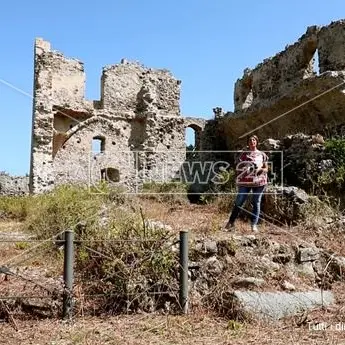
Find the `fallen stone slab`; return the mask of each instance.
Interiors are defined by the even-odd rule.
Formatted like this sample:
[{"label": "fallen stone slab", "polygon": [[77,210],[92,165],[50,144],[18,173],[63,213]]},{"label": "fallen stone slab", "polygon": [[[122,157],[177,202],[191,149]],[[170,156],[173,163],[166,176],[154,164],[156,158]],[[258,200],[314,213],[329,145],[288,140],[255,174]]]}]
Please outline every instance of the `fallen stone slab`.
[{"label": "fallen stone slab", "polygon": [[257,319],[278,320],[288,316],[293,316],[303,311],[310,310],[323,306],[328,306],[334,303],[334,296],[331,291],[327,291],[315,290],[316,291],[300,292],[295,292],[291,293],[287,292],[265,292],[243,291],[234,291],[232,295],[233,300],[232,303],[234,312],[242,317],[248,318],[252,317]]}]

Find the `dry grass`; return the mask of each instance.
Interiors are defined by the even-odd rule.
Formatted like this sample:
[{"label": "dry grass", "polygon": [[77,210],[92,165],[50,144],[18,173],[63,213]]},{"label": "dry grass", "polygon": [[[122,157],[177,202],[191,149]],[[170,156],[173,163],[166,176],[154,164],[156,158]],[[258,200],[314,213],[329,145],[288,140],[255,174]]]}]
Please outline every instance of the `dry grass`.
[{"label": "dry grass", "polygon": [[[291,319],[284,322],[279,322],[272,324],[259,323],[253,324],[239,324],[210,315],[199,313],[198,315],[178,316],[156,315],[126,315],[115,317],[93,318],[81,318],[70,324],[56,320],[26,321],[17,321],[18,329],[16,333],[11,326],[7,324],[1,326],[1,334],[0,345],[19,344],[23,345],[36,344],[64,345],[73,344],[91,344],[95,345],[126,344],[130,345],[167,344],[183,345],[188,344],[222,344],[226,345],[235,344],[241,345],[248,344],[273,344],[277,345],[296,344],[306,345],[319,344],[331,345],[336,344],[344,344],[345,330],[314,330],[306,324],[297,325],[297,319]],[[330,318],[331,310],[313,315],[322,317],[323,322],[327,322],[335,328],[336,322],[332,322]]]},{"label": "dry grass", "polygon": [[153,201],[148,201],[142,204],[143,210],[147,218],[159,220],[173,227],[173,229],[177,231],[187,229],[195,230],[198,232],[213,232],[220,229],[220,228],[226,220],[226,214],[220,214],[216,211],[216,207],[213,205],[201,205],[191,204],[180,206],[182,205],[171,205]]},{"label": "dry grass", "polygon": [[[62,267],[61,255],[51,255],[52,246],[41,242],[35,242],[31,234],[23,232],[23,224],[19,222],[9,221],[0,221],[0,266],[8,264],[12,266],[25,268],[29,266],[39,267],[43,265],[45,271],[51,270],[55,272],[61,271]],[[8,242],[11,240],[15,240],[12,242]]]},{"label": "dry grass", "polygon": [[[22,320],[14,315],[18,329],[16,332],[10,323],[0,323],[0,344],[35,344],[39,345],[48,344],[54,345],[71,344],[126,344],[130,345],[153,344],[260,344],[345,344],[345,283],[340,282],[333,285],[332,289],[337,299],[337,304],[332,308],[322,311],[317,311],[272,324],[267,324],[260,322],[238,324],[198,310],[192,310],[192,314],[187,316],[176,316],[149,314],[96,318],[76,318],[73,323],[69,324],[56,319],[36,320]],[[174,232],[184,229],[190,229],[193,236],[200,237],[209,236],[220,239],[227,239],[230,234],[222,231],[222,227],[227,220],[228,214],[219,210],[216,205],[197,205],[177,206],[146,199],[141,204],[146,218],[160,221],[172,226]],[[334,251],[340,255],[345,255],[345,246],[343,232],[329,230],[325,231],[309,230],[302,227],[290,229],[274,226],[268,223],[263,223],[258,238],[272,240],[279,243],[296,244],[303,242],[314,243]],[[26,250],[13,244],[0,244],[0,265],[4,261]],[[0,222],[0,233],[20,231],[21,223],[12,222]],[[342,321],[344,330],[329,329],[323,330],[310,329],[310,324],[326,323],[334,327]],[[44,254],[35,262],[25,262],[40,269],[47,268],[48,255]],[[249,224],[238,220],[235,234],[251,234]],[[51,262],[48,272],[62,272],[62,262]],[[0,279],[0,287],[9,291],[14,278],[6,282]]]},{"label": "dry grass", "polygon": [[22,223],[17,221],[13,221],[9,220],[10,221],[4,221],[0,222],[0,233],[9,232],[16,231],[14,232],[21,230]]},{"label": "dry grass", "polygon": [[[19,237],[16,236],[22,232],[22,223],[15,221],[10,220],[8,221],[1,221],[0,224],[0,266],[4,262],[20,253],[22,248],[19,243],[11,243],[6,241]],[[27,246],[27,245],[28,244],[21,243]]]}]

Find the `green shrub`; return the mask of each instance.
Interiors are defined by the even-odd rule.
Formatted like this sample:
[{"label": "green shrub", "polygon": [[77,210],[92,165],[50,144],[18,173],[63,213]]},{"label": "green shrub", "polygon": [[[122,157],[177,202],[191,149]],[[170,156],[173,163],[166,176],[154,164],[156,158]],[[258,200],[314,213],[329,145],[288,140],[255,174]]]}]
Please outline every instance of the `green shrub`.
[{"label": "green shrub", "polygon": [[28,205],[30,204],[31,198],[27,196],[1,196],[0,199],[0,215],[2,218],[6,218],[15,220],[22,221],[26,218],[27,214]]},{"label": "green shrub", "polygon": [[112,208],[131,201],[120,189],[112,188],[105,184],[101,184],[90,189],[76,186],[60,186],[48,193],[31,197],[27,207],[27,215],[24,223],[24,227],[41,239],[50,237],[67,229],[74,229],[77,224],[81,222],[86,223],[86,227],[91,229],[99,226],[99,219],[101,216],[102,210]]},{"label": "green shrub", "polygon": [[345,139],[330,139],[325,142],[325,153],[333,160],[337,167],[340,167],[345,166]]},{"label": "green shrub", "polygon": [[327,185],[331,188],[343,188],[345,180],[345,139],[328,139],[325,144],[325,153],[327,158],[331,159],[334,165],[334,168],[324,172],[318,176],[318,184],[322,186],[327,186]]},{"label": "green shrub", "polygon": [[27,216],[24,225],[27,229],[36,235],[41,239],[47,238],[68,229],[73,229],[78,222],[85,221],[90,225],[95,222],[102,204],[107,197],[107,194],[93,194],[86,188],[71,186],[62,186],[54,189],[52,192],[32,197],[31,201],[27,209]]},{"label": "green shrub", "polygon": [[129,213],[121,209],[113,209],[110,221],[106,227],[85,233],[80,237],[81,243],[78,248],[76,264],[77,270],[80,274],[80,283],[83,288],[83,292],[88,295],[103,295],[93,306],[96,313],[105,311],[115,313],[141,310],[148,311],[152,308],[161,308],[167,300],[171,300],[176,306],[176,300],[169,293],[173,294],[177,287],[178,258],[176,252],[171,250],[171,245],[176,239],[168,230],[158,227],[148,225],[139,213]]}]

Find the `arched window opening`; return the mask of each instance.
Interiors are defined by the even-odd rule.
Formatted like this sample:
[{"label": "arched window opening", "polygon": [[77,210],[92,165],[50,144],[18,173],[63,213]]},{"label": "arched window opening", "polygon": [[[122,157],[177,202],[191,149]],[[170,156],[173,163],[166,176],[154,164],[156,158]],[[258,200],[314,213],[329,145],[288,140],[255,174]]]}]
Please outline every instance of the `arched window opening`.
[{"label": "arched window opening", "polygon": [[304,48],[303,53],[303,59],[302,63],[305,64],[304,69],[303,79],[305,79],[319,75],[319,52],[317,48],[317,40],[315,39],[311,39],[311,40],[307,42]]},{"label": "arched window opening", "polygon": [[185,131],[185,136],[186,150],[189,151],[194,151],[196,147],[196,132],[193,128],[189,127],[187,127]]},{"label": "arched window opening", "polygon": [[95,136],[92,141],[92,151],[94,155],[101,153],[103,153],[105,150],[105,138],[101,136]]},{"label": "arched window opening", "polygon": [[318,49],[316,49],[314,54],[313,57],[313,71],[316,75],[320,75],[319,62],[319,53]]},{"label": "arched window opening", "polygon": [[200,148],[201,132],[202,128],[195,124],[191,124],[186,127],[185,132],[186,153],[186,156],[187,160],[195,158],[197,158],[200,150]]},{"label": "arched window opening", "polygon": [[196,124],[191,124],[186,127],[185,132],[185,139],[187,150],[188,151],[192,150],[194,151],[198,151],[200,150],[200,146],[201,134],[202,128]]}]

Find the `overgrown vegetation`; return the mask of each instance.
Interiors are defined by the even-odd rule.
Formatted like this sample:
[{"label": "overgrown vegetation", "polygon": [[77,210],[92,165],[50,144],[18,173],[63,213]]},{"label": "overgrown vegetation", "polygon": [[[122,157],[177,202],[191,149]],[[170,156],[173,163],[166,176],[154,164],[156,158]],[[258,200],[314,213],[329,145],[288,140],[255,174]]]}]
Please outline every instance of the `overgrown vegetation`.
[{"label": "overgrown vegetation", "polygon": [[[76,238],[76,275],[77,298],[79,310],[87,310],[99,314],[105,312],[111,313],[164,310],[171,310],[178,307],[178,263],[177,234],[170,229],[146,219],[138,201],[152,196],[142,194],[138,197],[130,197],[119,190],[110,188],[108,184],[101,184],[91,189],[69,186],[62,186],[47,194],[23,197],[0,197],[0,210],[4,216],[19,219],[23,222],[23,227],[41,239],[47,239],[67,229],[74,229]],[[228,212],[235,196],[235,175],[233,171],[222,171],[209,189],[221,195],[206,202],[216,202],[219,210]],[[146,184],[142,190],[152,193],[154,200],[166,203],[187,203],[187,185],[173,183],[169,184]],[[214,232],[219,231],[219,224],[214,222]],[[309,209],[305,212],[315,215],[314,209]],[[26,249],[23,244],[18,243],[18,249]],[[286,218],[286,210],[280,211]],[[52,243],[52,251],[56,246]],[[213,224],[208,230],[213,230]]]},{"label": "overgrown vegetation", "polygon": [[141,311],[151,311],[168,308],[169,303],[176,307],[177,303],[176,295],[178,288],[177,280],[178,264],[178,258],[176,252],[171,247],[176,240],[175,236],[162,227],[156,226],[149,223],[144,218],[140,219],[137,214],[128,214],[118,209],[113,214],[107,225],[97,231],[84,233],[81,237],[81,243],[78,248],[77,265],[84,293],[91,296],[85,303],[92,305],[96,313],[107,312],[111,313]]},{"label": "overgrown vegetation", "polygon": [[0,198],[0,211],[3,218],[9,218],[18,220],[23,222],[24,229],[36,235],[38,239],[44,239],[57,234],[67,229],[72,229],[81,221],[87,221],[90,227],[97,219],[102,205],[107,202],[111,202],[113,193],[104,186],[99,186],[93,191],[86,188],[82,188],[71,186],[62,186],[49,193],[34,196],[12,197],[5,196]]},{"label": "overgrown vegetation", "polygon": [[325,147],[324,156],[328,163],[328,168],[321,173],[317,175],[317,179],[316,183],[317,187],[317,192],[333,207],[343,209],[345,204],[344,192],[345,180],[345,139],[328,139],[325,143]]},{"label": "overgrown vegetation", "polygon": [[[125,312],[141,310],[148,311],[166,307],[169,302],[176,307],[177,278],[178,262],[175,251],[170,248],[176,241],[175,235],[162,226],[152,223],[146,219],[140,208],[136,198],[127,196],[120,191],[111,189],[104,183],[91,190],[84,188],[69,186],[60,186],[50,193],[42,195],[12,198],[4,197],[0,198],[0,209],[4,217],[10,217],[23,221],[23,228],[32,233],[39,239],[48,239],[68,229],[75,230],[76,250],[76,282],[84,295],[91,296],[84,299],[83,303],[92,304],[90,309],[97,313],[106,312]],[[57,252],[54,242],[50,242],[51,253]],[[166,185],[164,190],[171,190],[171,186]]]},{"label": "overgrown vegetation", "polygon": [[344,166],[345,166],[345,139],[330,139],[325,142],[325,149],[326,153],[328,153],[330,157],[335,163],[337,167]]},{"label": "overgrown vegetation", "polygon": [[332,160],[332,165],[329,170],[322,173],[319,178],[319,182],[323,185],[333,185],[339,188],[343,188],[345,179],[345,139],[328,139],[325,144],[325,153],[328,158]]},{"label": "overgrown vegetation", "polygon": [[26,219],[29,205],[31,200],[31,198],[27,196],[26,197],[12,196],[1,196],[0,199],[0,218],[14,219],[17,220],[22,221]]}]

